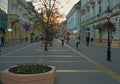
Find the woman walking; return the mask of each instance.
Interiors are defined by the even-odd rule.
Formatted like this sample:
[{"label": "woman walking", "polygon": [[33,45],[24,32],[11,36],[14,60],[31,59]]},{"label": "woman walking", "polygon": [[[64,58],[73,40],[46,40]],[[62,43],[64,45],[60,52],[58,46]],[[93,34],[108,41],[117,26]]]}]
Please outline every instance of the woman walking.
[{"label": "woman walking", "polygon": [[78,36],[75,41],[76,50],[77,49],[78,49],[79,44],[80,42],[80,38]]},{"label": "woman walking", "polygon": [[91,42],[91,46],[93,46],[94,42],[94,40],[92,36],[90,40]]}]

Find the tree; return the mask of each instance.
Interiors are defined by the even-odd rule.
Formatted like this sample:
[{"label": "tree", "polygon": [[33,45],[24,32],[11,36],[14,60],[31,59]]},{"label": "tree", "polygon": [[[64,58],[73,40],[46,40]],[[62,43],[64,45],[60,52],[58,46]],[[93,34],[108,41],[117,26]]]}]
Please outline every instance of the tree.
[{"label": "tree", "polygon": [[108,27],[109,29],[109,31],[111,34],[116,31],[116,27],[115,26],[112,22],[108,21],[110,22],[106,22],[102,24],[102,29],[101,27],[102,32],[104,32],[108,31]]},{"label": "tree", "polygon": [[57,4],[60,4],[60,1],[58,0],[38,0],[36,1],[35,2],[35,3],[39,3],[38,6],[40,7],[37,8],[38,14],[39,12],[38,16],[40,20],[41,25],[45,30],[46,35],[45,44],[45,51],[47,51],[47,47],[48,37],[48,33],[51,33],[49,32],[53,30],[50,30],[54,27],[57,21],[55,21],[55,18],[61,17],[60,16],[56,14],[60,12],[56,11],[57,9]]},{"label": "tree", "polygon": [[[60,19],[58,18],[63,18],[64,16],[62,13],[61,15],[58,9],[59,4],[60,6],[60,0],[34,0],[33,3],[33,4],[37,4],[37,9],[35,6],[36,11],[30,8],[28,8],[28,10],[32,10],[35,14],[36,15],[33,21],[34,21],[33,27],[35,27],[34,29],[38,30],[46,34],[45,45],[45,51],[47,51],[47,48],[48,34],[52,33],[50,34],[55,34],[56,31],[56,28],[59,24]],[[54,29],[55,31],[53,31]]]},{"label": "tree", "polygon": [[[99,28],[99,32],[102,39],[102,34],[108,32],[109,30],[110,34],[110,35],[112,39],[112,35],[116,30],[116,28],[114,24],[110,21],[108,22],[103,23],[100,29]],[[102,41],[101,40],[101,42],[102,42]]]},{"label": "tree", "polygon": [[50,31],[49,32],[53,35],[57,34],[59,29],[58,28],[59,24],[60,25],[61,18],[64,18],[65,16],[65,15],[60,13],[58,8],[55,8],[52,12],[52,14],[50,20],[50,25],[49,29]]}]

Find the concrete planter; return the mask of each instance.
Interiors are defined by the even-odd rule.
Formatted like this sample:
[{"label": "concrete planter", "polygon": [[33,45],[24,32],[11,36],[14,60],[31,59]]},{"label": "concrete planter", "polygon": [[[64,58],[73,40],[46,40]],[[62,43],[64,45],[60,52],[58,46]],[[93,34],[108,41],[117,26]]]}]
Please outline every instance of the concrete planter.
[{"label": "concrete planter", "polygon": [[54,84],[56,69],[54,66],[49,66],[53,69],[51,71],[43,73],[37,74],[15,74],[8,71],[9,69],[6,70],[1,73],[2,80],[3,84]]}]

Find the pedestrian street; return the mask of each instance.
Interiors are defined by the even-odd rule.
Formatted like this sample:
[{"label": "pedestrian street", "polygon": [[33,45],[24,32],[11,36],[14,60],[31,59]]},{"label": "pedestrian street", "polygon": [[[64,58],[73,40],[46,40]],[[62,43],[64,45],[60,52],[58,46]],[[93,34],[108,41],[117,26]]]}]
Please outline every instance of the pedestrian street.
[{"label": "pedestrian street", "polygon": [[[48,51],[44,51],[44,45],[39,42],[34,43],[29,45],[24,46],[15,50],[0,56],[0,72],[5,69],[11,66],[17,65],[18,64],[35,63],[39,61],[39,63],[46,65],[56,66],[56,73],[55,84],[118,84],[120,83],[119,78],[117,78],[116,79],[117,75],[114,75],[110,74],[110,70],[113,74],[113,71],[112,71],[94,60],[90,58],[86,55],[80,52],[74,48],[69,46],[70,45],[64,44],[64,46],[61,45],[61,41],[57,40],[54,40],[53,46],[48,47]],[[117,76],[119,77],[119,75]]]}]

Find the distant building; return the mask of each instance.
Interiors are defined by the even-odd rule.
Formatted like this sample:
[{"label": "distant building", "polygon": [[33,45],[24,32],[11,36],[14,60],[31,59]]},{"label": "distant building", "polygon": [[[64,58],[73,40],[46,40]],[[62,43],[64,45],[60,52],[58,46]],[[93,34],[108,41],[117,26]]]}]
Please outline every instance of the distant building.
[{"label": "distant building", "polygon": [[66,20],[61,22],[59,30],[61,35],[63,35],[67,30],[67,21]]},{"label": "distant building", "polygon": [[80,27],[80,1],[78,2],[73,6],[71,10],[68,14],[66,18],[67,20],[67,30],[71,33],[69,34],[73,35],[73,38],[75,35],[75,37],[79,35],[80,33],[81,28]]}]

